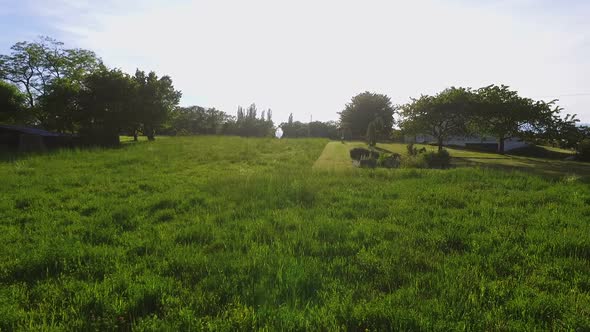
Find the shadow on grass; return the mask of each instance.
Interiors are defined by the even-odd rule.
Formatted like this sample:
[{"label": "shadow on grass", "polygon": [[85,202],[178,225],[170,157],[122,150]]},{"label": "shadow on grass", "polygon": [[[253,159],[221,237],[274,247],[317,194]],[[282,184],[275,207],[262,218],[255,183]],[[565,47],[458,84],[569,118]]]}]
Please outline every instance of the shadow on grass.
[{"label": "shadow on grass", "polygon": [[580,177],[582,182],[586,183],[590,183],[590,163],[586,163],[563,161],[552,161],[529,158],[512,158],[508,159],[519,164],[503,164],[480,162],[476,160],[481,159],[486,160],[499,158],[485,158],[453,157],[456,166],[461,167],[466,166],[506,170],[511,171],[520,171],[553,178],[561,178],[570,175],[575,175]]},{"label": "shadow on grass", "polygon": [[69,148],[61,148],[51,149],[43,151],[37,151],[21,152],[17,150],[9,148],[0,147],[0,163],[6,163],[26,159],[37,156],[45,156],[59,153],[63,151],[72,151],[76,150],[81,151],[106,150],[116,150],[128,148],[135,145],[148,143],[149,141],[145,140],[135,141],[129,140],[121,141],[120,145],[108,147],[92,146]]},{"label": "shadow on grass", "polygon": [[569,157],[573,157],[573,153],[551,150],[545,148],[541,146],[530,146],[516,149],[507,152],[508,155],[527,157],[541,158],[559,160],[563,160]]},{"label": "shadow on grass", "polygon": [[379,152],[384,153],[391,153],[389,154],[393,153],[389,150],[379,147],[375,146],[374,148],[373,146],[373,149]]}]

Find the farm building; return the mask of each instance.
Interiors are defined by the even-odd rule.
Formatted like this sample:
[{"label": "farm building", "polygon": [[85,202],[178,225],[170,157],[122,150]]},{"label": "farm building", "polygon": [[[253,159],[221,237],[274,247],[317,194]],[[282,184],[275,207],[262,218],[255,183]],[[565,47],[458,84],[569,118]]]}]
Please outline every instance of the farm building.
[{"label": "farm building", "polygon": [[76,143],[77,136],[51,132],[35,128],[6,125],[0,125],[0,149],[4,149],[22,151],[43,151],[49,149],[68,147],[73,147]]},{"label": "farm building", "polygon": [[[457,136],[455,137],[451,137],[442,143],[446,146],[458,146],[468,148],[472,148],[481,150],[496,151],[498,147],[498,140],[494,137],[485,137],[477,136],[465,137]],[[436,138],[429,135],[418,135],[414,136],[404,136],[405,143],[436,143]],[[508,151],[519,148],[525,147],[529,145],[528,143],[518,138],[513,137],[505,140],[504,151]]]}]

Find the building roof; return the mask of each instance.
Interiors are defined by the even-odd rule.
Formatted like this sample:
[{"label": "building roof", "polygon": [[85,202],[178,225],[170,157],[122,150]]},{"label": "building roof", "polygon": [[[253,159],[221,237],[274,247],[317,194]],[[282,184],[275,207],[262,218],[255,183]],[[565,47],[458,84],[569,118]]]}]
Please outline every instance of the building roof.
[{"label": "building roof", "polygon": [[33,135],[46,136],[70,136],[70,135],[51,132],[40,129],[34,128],[17,126],[9,125],[4,125],[0,124],[0,130],[5,129],[10,131],[14,131],[19,132],[25,134]]}]

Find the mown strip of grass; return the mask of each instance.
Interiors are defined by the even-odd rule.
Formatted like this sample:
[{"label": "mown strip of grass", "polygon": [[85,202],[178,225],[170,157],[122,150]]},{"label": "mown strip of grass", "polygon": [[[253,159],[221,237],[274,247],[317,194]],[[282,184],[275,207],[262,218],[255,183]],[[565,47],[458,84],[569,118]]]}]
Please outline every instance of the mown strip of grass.
[{"label": "mown strip of grass", "polygon": [[463,168],[447,170],[353,170],[346,172],[313,172],[311,167],[326,145],[326,140],[279,140],[218,137],[164,138],[152,143],[137,143],[115,150],[67,151],[0,163],[0,330],[54,329],[107,330],[132,327],[137,330],[240,329],[415,329],[434,330],[465,329],[487,330],[590,329],[590,187],[576,178],[546,178],[519,172]]}]

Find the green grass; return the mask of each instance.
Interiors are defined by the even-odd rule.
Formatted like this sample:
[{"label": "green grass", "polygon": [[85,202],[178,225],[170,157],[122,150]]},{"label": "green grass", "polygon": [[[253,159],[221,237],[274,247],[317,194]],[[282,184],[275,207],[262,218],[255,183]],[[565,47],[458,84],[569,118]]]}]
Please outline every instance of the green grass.
[{"label": "green grass", "polygon": [[0,165],[0,330],[15,330],[275,330],[588,330],[590,326],[590,189],[583,177],[546,177],[515,171],[464,167],[447,170],[357,170],[340,172],[311,169],[328,142],[324,140],[283,140],[222,137],[191,137],[183,138],[160,138],[155,142],[126,143],[122,149],[70,151],[18,158]]}]

